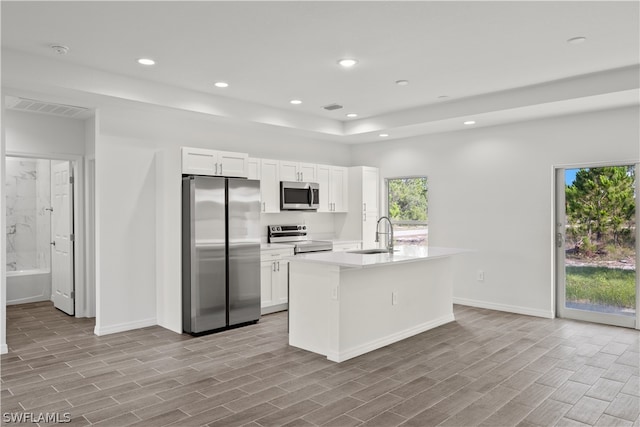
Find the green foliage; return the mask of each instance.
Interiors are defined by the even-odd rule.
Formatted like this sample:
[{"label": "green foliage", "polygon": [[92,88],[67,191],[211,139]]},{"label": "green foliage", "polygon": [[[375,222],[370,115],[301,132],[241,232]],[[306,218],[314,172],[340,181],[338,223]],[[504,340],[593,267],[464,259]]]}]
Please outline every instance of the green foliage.
[{"label": "green foliage", "polygon": [[577,173],[575,181],[570,185],[566,186],[566,209],[568,221],[571,226],[569,230],[577,242],[586,238],[588,242],[611,243],[618,245],[623,243],[634,244],[632,230],[635,226],[635,202],[634,198],[635,170],[634,166],[619,166],[617,167],[604,167],[580,169]]},{"label": "green foliage", "polygon": [[420,177],[418,178],[409,178],[391,179],[388,181],[389,195],[389,205],[388,207],[390,219],[398,221],[427,221],[427,177]]},{"label": "green foliage", "polygon": [[635,270],[630,270],[614,269],[603,267],[566,267],[566,301],[584,302],[629,308],[635,308]]}]

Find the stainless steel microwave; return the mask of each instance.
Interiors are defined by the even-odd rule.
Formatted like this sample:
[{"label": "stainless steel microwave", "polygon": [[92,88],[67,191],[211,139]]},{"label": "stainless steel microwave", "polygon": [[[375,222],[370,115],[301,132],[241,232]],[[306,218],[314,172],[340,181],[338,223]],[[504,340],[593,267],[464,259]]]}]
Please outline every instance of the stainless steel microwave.
[{"label": "stainless steel microwave", "polygon": [[281,181],[280,186],[280,210],[317,210],[319,205],[319,184],[312,182]]}]

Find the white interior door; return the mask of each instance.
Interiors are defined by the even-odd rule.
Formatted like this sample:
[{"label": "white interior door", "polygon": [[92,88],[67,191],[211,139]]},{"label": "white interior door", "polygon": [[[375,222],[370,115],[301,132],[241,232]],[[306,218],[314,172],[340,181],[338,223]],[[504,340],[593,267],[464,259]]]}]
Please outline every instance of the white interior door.
[{"label": "white interior door", "polygon": [[52,298],[55,307],[70,315],[74,315],[74,298],[73,253],[73,189],[71,165],[67,160],[59,162],[52,162],[51,173],[51,192],[53,209],[51,217],[52,247],[51,263],[52,267]]}]

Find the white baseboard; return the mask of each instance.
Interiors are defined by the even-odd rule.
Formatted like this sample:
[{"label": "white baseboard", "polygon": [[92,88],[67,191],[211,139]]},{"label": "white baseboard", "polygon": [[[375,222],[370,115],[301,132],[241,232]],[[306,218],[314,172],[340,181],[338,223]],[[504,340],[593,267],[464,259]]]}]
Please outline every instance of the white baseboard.
[{"label": "white baseboard", "polygon": [[282,303],[284,304],[280,304],[264,307],[261,308],[261,315],[271,314],[277,312],[288,310],[288,303]]},{"label": "white baseboard", "polygon": [[94,329],[94,334],[99,336],[132,330],[157,325],[157,318],[151,318],[132,322],[122,323],[119,324],[101,327],[96,326]]},{"label": "white baseboard", "polygon": [[8,348],[7,344],[0,344],[0,354],[4,354],[8,353]]},{"label": "white baseboard", "polygon": [[441,317],[405,330],[397,332],[392,334],[346,350],[335,352],[329,351],[327,355],[328,359],[335,362],[342,362],[399,341],[437,327],[455,320],[453,313]]},{"label": "white baseboard", "polygon": [[6,304],[7,306],[11,305],[15,305],[22,304],[38,302],[51,301],[51,298],[43,295],[37,295],[39,296],[34,296],[30,297],[22,298],[11,300],[7,300]]},{"label": "white baseboard", "polygon": [[463,298],[453,297],[453,303],[463,305],[494,310],[539,317],[548,318],[555,318],[553,311],[534,309],[527,307],[516,306],[469,299]]}]

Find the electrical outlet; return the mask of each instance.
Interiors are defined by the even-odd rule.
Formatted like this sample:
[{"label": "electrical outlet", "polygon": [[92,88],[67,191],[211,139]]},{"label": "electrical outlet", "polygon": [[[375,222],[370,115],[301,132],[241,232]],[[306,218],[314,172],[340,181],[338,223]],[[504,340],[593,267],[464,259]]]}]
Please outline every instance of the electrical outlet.
[{"label": "electrical outlet", "polygon": [[398,303],[398,294],[395,290],[393,293],[392,291],[392,305],[397,305]]},{"label": "electrical outlet", "polygon": [[484,271],[482,270],[478,270],[477,273],[477,281],[484,281]]}]

